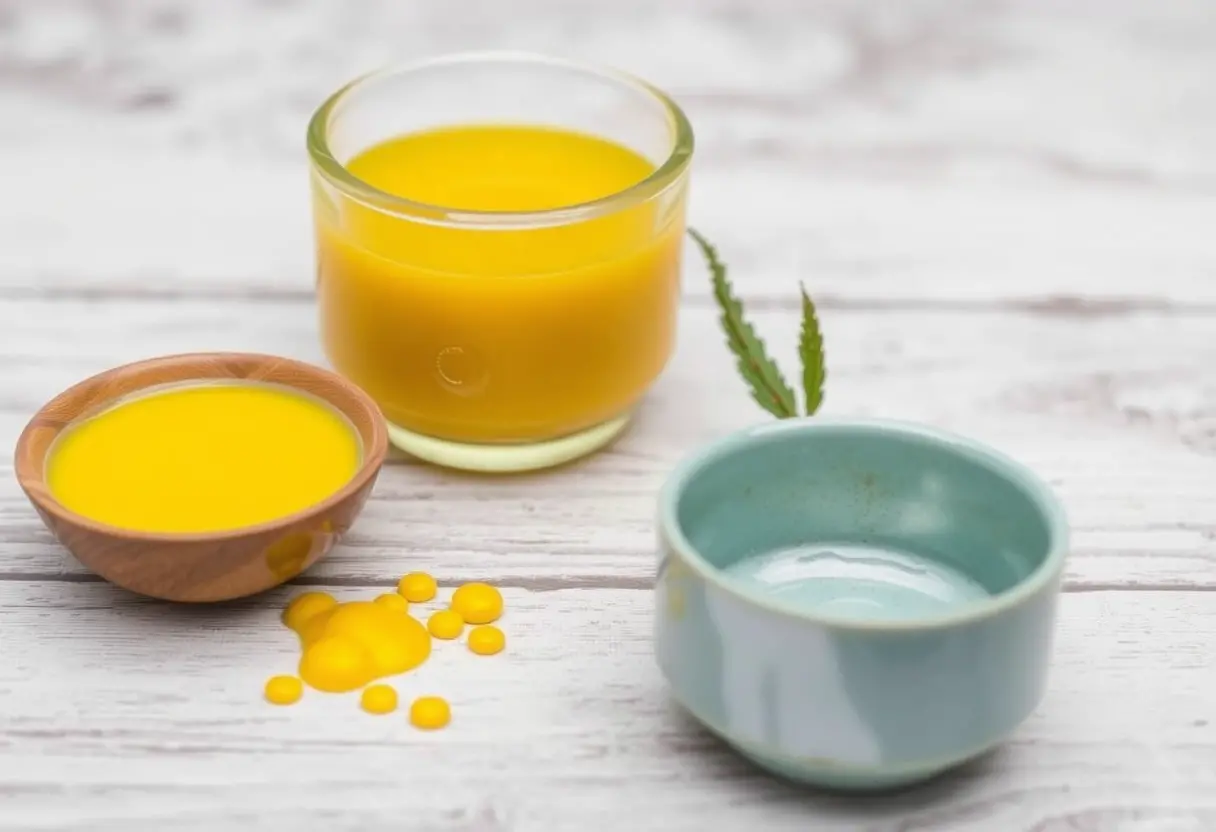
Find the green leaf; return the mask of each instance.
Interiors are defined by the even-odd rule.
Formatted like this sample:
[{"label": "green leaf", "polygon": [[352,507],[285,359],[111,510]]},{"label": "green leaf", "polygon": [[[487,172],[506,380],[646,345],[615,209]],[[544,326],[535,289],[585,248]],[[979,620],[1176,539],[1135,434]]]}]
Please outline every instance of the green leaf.
[{"label": "green leaf", "polygon": [[826,371],[822,336],[815,308],[804,287],[800,285],[802,301],[802,318],[799,345],[799,352],[803,369],[803,384],[805,407],[805,415],[813,416],[822,404]]},{"label": "green leaf", "polygon": [[768,357],[765,347],[743,316],[742,304],[733,294],[726,276],[726,266],[719,261],[715,248],[698,232],[690,227],[688,233],[701,249],[711,273],[714,295],[721,312],[719,320],[726,337],[728,347],[736,357],[739,372],[757,403],[777,418],[789,418],[797,416],[795,396],[776,364]]}]

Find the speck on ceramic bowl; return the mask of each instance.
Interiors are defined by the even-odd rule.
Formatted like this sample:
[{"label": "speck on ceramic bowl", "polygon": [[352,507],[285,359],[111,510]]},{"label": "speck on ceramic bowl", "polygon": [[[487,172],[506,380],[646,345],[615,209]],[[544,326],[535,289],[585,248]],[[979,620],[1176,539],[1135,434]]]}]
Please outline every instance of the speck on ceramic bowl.
[{"label": "speck on ceramic bowl", "polygon": [[1022,465],[978,443],[923,426],[889,422],[837,422],[796,418],[741,431],[694,453],[673,472],[659,498],[660,559],[656,591],[656,655],[675,697],[694,717],[744,755],[775,774],[838,790],[889,788],[920,781],[992,749],[1015,730],[1035,709],[1045,689],[1068,532],[1064,510],[1046,485]]},{"label": "speck on ceramic bowl", "polygon": [[[56,396],[35,414],[20,436],[15,453],[17,480],[49,530],[81,563],[110,582],[135,592],[166,600],[193,602],[223,601],[259,593],[289,580],[326,555],[359,514],[374,484],[387,451],[387,429],[377,405],[358,387],[329,371],[292,359],[248,353],[199,353],[160,357],[121,366],[84,380]],[[222,531],[184,534],[135,531],[107,525],[77,514],[55,499],[45,481],[47,455],[57,437],[77,419],[148,388],[196,381],[246,381],[271,383],[296,389],[316,397],[343,414],[359,434],[362,448],[362,463],[346,485],[328,498],[299,512],[263,523]]]}]

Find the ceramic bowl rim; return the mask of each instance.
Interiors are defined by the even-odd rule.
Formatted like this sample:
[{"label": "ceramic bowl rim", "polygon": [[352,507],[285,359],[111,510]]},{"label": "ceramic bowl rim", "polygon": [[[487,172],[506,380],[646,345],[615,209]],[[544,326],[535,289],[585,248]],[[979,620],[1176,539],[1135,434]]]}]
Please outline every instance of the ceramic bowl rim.
[{"label": "ceramic bowl rim", "polygon": [[[948,628],[984,620],[1026,603],[1057,581],[1064,569],[1069,542],[1069,527],[1064,507],[1049,485],[1026,465],[984,443],[953,432],[910,421],[883,419],[827,419],[819,417],[797,417],[740,429],[704,445],[683,458],[670,473],[659,494],[658,520],[661,536],[683,563],[714,587],[748,605],[789,618],[838,630],[907,632]],[[1009,589],[948,613],[894,621],[856,619],[815,613],[738,585],[705,559],[686,537],[678,519],[678,504],[688,487],[711,463],[775,437],[791,442],[839,431],[927,441],[934,452],[963,457],[986,468],[1021,489],[1046,524],[1049,537],[1047,554],[1032,572]]]},{"label": "ceramic bowl rim", "polygon": [[[111,538],[148,543],[178,544],[221,543],[253,537],[263,533],[277,531],[333,508],[361,490],[378,474],[388,451],[387,428],[378,406],[364,390],[333,371],[296,359],[255,352],[202,351],[159,356],[118,365],[82,379],[54,396],[38,408],[21,432],[14,450],[15,472],[21,488],[35,505],[56,519]],[[188,368],[196,364],[214,359],[277,363],[290,366],[303,374],[322,379],[346,391],[372,419],[371,442],[365,442],[360,466],[342,487],[327,497],[293,513],[255,524],[208,532],[152,532],[121,527],[98,521],[73,511],[55,499],[46,486],[45,476],[33,476],[21,466],[25,449],[50,410],[88,385],[95,385],[110,376],[153,367]],[[339,411],[348,419],[346,412],[328,396],[301,390]],[[215,380],[207,377],[184,374],[177,381],[183,382]],[[137,390],[152,389],[164,383],[141,385]],[[273,383],[299,390],[295,385],[282,382]],[[27,487],[36,482],[42,489]]]}]

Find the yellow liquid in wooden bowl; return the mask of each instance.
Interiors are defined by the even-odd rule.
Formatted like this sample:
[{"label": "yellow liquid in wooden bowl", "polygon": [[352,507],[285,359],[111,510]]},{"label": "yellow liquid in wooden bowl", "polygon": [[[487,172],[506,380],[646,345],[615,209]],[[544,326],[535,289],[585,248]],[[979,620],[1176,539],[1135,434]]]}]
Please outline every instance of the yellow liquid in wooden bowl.
[{"label": "yellow liquid in wooden bowl", "polygon": [[274,520],[299,512],[332,496],[351,480],[361,464],[361,443],[355,428],[339,411],[308,395],[284,386],[251,382],[199,383],[149,392],[121,402],[65,430],[49,451],[45,480],[53,496],[68,509],[95,521],[119,528],[152,533],[202,533],[232,530]]}]

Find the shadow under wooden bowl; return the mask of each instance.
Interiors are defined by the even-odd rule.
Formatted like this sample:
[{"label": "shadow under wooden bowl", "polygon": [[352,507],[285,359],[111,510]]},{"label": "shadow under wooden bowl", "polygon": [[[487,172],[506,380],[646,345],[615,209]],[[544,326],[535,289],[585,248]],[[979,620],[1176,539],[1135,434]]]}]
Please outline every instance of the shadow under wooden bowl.
[{"label": "shadow under wooden bowl", "polygon": [[[379,408],[366,393],[336,374],[302,362],[268,355],[217,352],[165,356],[121,366],[82,381],[55,397],[36,413],[20,435],[14,456],[18,482],[50,531],[86,567],[116,585],[147,596],[181,602],[209,602],[229,600],[262,592],[292,579],[323,557],[354,522],[370,493],[387,452],[387,432]],[[154,386],[193,381],[254,381],[284,385],[314,395],[345,415],[361,436],[363,455],[360,467],[344,487],[326,499],[302,511],[272,521],[225,531],[191,534],[146,533],[105,525],[69,510],[54,498],[45,481],[45,465],[51,444],[73,421],[101,410],[121,398]]]}]

